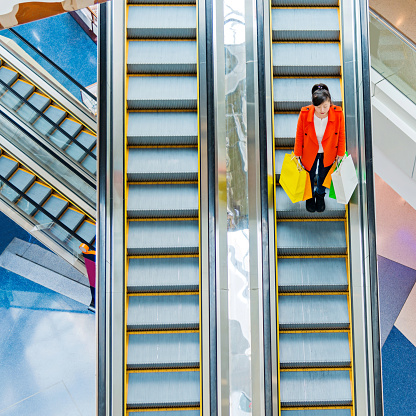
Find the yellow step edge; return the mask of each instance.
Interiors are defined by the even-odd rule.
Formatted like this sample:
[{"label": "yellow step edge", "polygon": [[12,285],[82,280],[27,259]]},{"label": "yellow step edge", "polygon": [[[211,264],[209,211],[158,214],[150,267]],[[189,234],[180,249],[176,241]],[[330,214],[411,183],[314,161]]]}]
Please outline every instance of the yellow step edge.
[{"label": "yellow step edge", "polygon": [[178,184],[198,184],[198,181],[141,181],[128,181],[127,184],[130,185],[158,185],[169,184],[173,185]]},{"label": "yellow step edge", "polygon": [[127,112],[128,113],[171,113],[176,112],[180,113],[187,112],[197,113],[197,109],[193,108],[194,109],[129,109],[128,107]]},{"label": "yellow step edge", "polygon": [[273,79],[313,79],[322,80],[322,78],[327,79],[341,79],[341,77],[340,75],[334,76],[326,76],[328,75],[323,76],[319,76],[313,75],[307,76],[301,75],[303,76],[277,76],[273,75]]},{"label": "yellow step edge", "polygon": [[133,7],[168,7],[179,6],[177,7],[184,6],[188,6],[186,7],[192,6],[196,7],[196,4],[194,3],[182,3],[178,4],[174,3],[159,3],[155,2],[153,3],[141,3],[127,4],[128,8]]},{"label": "yellow step edge", "polygon": [[285,222],[344,222],[346,218],[342,217],[344,218],[278,218],[278,222],[282,223]]},{"label": "yellow step edge", "polygon": [[275,44],[311,44],[309,45],[318,44],[338,44],[341,42],[338,40],[334,40],[326,41],[322,40],[316,41],[306,40],[302,41],[302,40],[291,41],[277,40],[272,42],[273,46]]},{"label": "yellow step edge", "polygon": [[298,333],[349,333],[351,329],[347,328],[343,328],[341,329],[307,329],[303,330],[297,329],[290,330],[286,329],[279,329],[279,333],[281,334]]},{"label": "yellow step edge", "polygon": [[188,407],[172,407],[144,408],[128,408],[127,410],[127,414],[129,414],[132,412],[145,412],[154,411],[156,416],[158,411],[183,411],[196,410],[200,410],[200,406],[194,407],[196,406],[192,406]]},{"label": "yellow step edge", "polygon": [[334,292],[329,291],[309,292],[280,292],[279,291],[278,296],[305,296],[303,295],[312,296],[333,295],[349,295],[349,291],[347,290],[345,291],[332,291]]},{"label": "yellow step edge", "polygon": [[195,367],[185,368],[181,367],[179,368],[164,368],[134,369],[127,369],[127,374],[136,373],[160,373],[185,372],[191,372],[200,371],[200,367]]},{"label": "yellow step edge", "polygon": [[339,6],[272,6],[272,10],[279,9],[288,9],[292,10],[307,9],[333,9],[338,10],[339,8]]},{"label": "yellow step edge", "polygon": [[171,144],[173,145],[128,145],[128,148],[131,149],[159,149],[182,148],[198,148],[198,145],[191,144],[187,145],[175,145]]},{"label": "yellow step edge", "polygon": [[127,217],[127,220],[133,222],[154,222],[161,221],[159,222],[168,221],[194,221],[198,220],[198,217],[170,217],[152,218],[133,218]]},{"label": "yellow step edge", "polygon": [[177,334],[188,333],[199,333],[199,329],[192,328],[194,329],[174,330],[162,330],[158,329],[152,330],[131,330],[127,329],[126,333],[128,334],[126,335],[131,335],[152,334],[164,334],[173,333]]},{"label": "yellow step edge", "polygon": [[346,259],[347,258],[347,254],[339,255],[281,255],[277,254],[276,258],[279,259],[293,259],[312,258],[344,258]]},{"label": "yellow step edge", "polygon": [[174,254],[170,255],[162,254],[160,255],[128,255],[127,258],[130,259],[137,259],[144,258],[142,259],[149,258],[194,258],[199,257],[199,254]]},{"label": "yellow step edge", "polygon": [[154,42],[170,41],[174,42],[181,41],[196,41],[196,38],[149,38],[127,38],[127,44],[131,42],[151,42],[156,41]]},{"label": "yellow step edge", "polygon": [[328,405],[328,406],[287,406],[281,407],[285,410],[305,410],[309,409],[316,410],[321,410],[340,409],[352,409],[352,405],[340,405],[336,406],[332,405]]},{"label": "yellow step edge", "polygon": [[166,77],[197,77],[196,73],[144,73],[136,74],[127,72],[127,76],[130,77],[161,77],[159,78]]},{"label": "yellow step edge", "polygon": [[192,295],[199,295],[199,291],[179,291],[177,292],[172,291],[168,292],[132,292],[134,293],[129,292],[126,294],[130,297],[132,296],[137,297],[141,297],[160,296],[175,296],[179,295],[183,296]]},{"label": "yellow step edge", "polygon": [[342,366],[338,367],[310,367],[290,368],[284,368],[280,367],[280,371],[283,372],[312,372],[333,371],[349,371],[351,368],[351,366]]}]

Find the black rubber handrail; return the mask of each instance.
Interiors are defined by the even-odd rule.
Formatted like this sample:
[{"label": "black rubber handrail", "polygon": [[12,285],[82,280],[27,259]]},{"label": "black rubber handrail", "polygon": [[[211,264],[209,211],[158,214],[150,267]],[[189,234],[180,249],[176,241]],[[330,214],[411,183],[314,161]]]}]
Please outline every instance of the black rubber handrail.
[{"label": "black rubber handrail", "polygon": [[91,244],[82,238],[58,219],[51,214],[44,208],[40,205],[18,188],[14,185],[6,178],[0,174],[0,180],[8,186],[31,204],[39,211],[46,215],[50,219],[56,224],[62,228],[81,243],[85,244],[89,247],[93,245],[93,241]]},{"label": "black rubber handrail", "polygon": [[[44,113],[38,109],[25,98],[16,91],[10,86],[2,80],[0,78],[0,85],[5,88],[14,95],[32,110],[38,114],[39,116],[43,118],[57,130],[62,134],[68,138],[68,139],[82,150],[92,157],[95,161],[97,158],[92,151],[87,148],[80,143],[73,137],[68,133],[59,125],[52,120]],[[0,102],[1,104],[1,97]]]},{"label": "black rubber handrail", "polygon": [[47,146],[39,140],[37,139],[31,134],[26,130],[18,123],[12,119],[6,114],[5,114],[0,107],[0,116],[5,118],[9,122],[12,124],[33,141],[40,147],[45,150],[61,163],[67,168],[73,172],[83,180],[87,184],[94,189],[96,189],[96,184],[85,177],[81,177],[78,171],[67,161],[63,158],[58,155],[54,152]]},{"label": "black rubber handrail", "polygon": [[60,72],[90,97],[96,102],[97,102],[97,98],[89,91],[65,71],[49,58],[44,54],[40,51],[26,39],[13,29],[9,28],[8,30],[12,33],[28,46],[38,54],[57,70]]}]

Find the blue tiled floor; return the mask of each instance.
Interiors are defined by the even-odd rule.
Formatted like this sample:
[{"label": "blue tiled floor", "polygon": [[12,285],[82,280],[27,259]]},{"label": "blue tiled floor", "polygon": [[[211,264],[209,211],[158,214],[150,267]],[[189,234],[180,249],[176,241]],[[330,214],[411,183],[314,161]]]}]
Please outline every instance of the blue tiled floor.
[{"label": "blue tiled floor", "polygon": [[72,415],[83,416],[94,414],[95,402],[95,317],[81,304],[4,269],[0,268],[0,355],[2,363],[0,367],[0,415],[14,416],[30,414],[32,416]]},{"label": "blue tiled floor", "polygon": [[[65,13],[59,15],[15,27],[15,30],[42,52],[50,59],[78,81],[81,85],[86,86],[93,84],[97,81],[97,50],[96,45],[86,33],[82,30],[78,24],[69,13]],[[46,68],[52,75],[74,95],[80,99],[79,89],[67,80],[66,78],[44,61],[43,63],[37,58],[40,64]],[[12,34],[8,30],[0,31],[1,35],[9,37],[16,41],[24,50],[32,56],[35,56],[33,52]]]},{"label": "blue tiled floor", "polygon": [[379,255],[378,257],[379,294],[381,333],[381,343],[384,344],[416,280],[416,271]]},{"label": "blue tiled floor", "polygon": [[0,237],[0,255],[13,239],[15,236],[25,241],[37,244],[43,247],[43,248],[47,248],[30,234],[16,224],[4,214],[0,211],[0,222],[1,226]]},{"label": "blue tiled floor", "polygon": [[383,371],[384,414],[387,416],[416,416],[416,349],[396,327],[393,327],[382,349]]}]

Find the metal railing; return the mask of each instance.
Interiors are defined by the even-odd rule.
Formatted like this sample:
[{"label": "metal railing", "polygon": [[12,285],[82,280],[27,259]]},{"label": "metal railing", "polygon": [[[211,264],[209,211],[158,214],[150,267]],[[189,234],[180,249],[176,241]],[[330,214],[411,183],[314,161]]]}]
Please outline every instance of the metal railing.
[{"label": "metal railing", "polygon": [[371,65],[379,74],[387,80],[412,101],[416,104],[416,44],[372,9],[370,9],[370,18],[369,22]]}]

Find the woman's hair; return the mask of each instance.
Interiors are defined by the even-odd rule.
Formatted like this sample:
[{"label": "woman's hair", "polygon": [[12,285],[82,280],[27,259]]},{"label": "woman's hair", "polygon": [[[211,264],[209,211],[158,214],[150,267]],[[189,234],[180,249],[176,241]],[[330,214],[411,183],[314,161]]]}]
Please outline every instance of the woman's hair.
[{"label": "woman's hair", "polygon": [[332,105],[332,101],[330,93],[328,88],[326,84],[321,83],[319,84],[315,84],[312,88],[312,103],[314,106],[318,106],[322,104],[324,102],[328,100],[329,100]]}]

